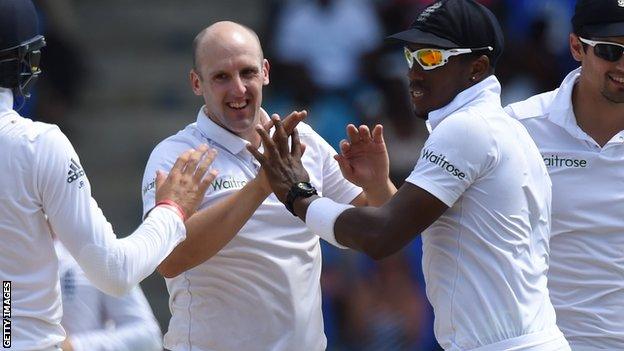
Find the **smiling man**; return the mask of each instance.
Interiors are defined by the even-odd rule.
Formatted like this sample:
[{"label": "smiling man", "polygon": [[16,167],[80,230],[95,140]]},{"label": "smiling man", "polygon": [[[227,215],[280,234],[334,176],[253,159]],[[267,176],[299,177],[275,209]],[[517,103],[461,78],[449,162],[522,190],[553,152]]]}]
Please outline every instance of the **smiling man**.
[{"label": "smiling man", "polygon": [[290,151],[287,145],[287,133],[279,126],[272,138],[261,128],[256,128],[265,146],[264,155],[249,147],[264,168],[276,196],[296,213],[316,233],[327,240],[364,252],[375,258],[383,258],[402,248],[419,233],[423,233],[423,266],[428,297],[434,308],[436,337],[445,350],[497,350],[536,351],[569,350],[569,346],[555,322],[555,313],[548,296],[547,283],[551,189],[546,168],[535,145],[523,126],[504,112],[500,104],[500,84],[492,72],[504,46],[498,21],[489,10],[472,0],[442,0],[426,8],[408,30],[391,36],[393,40],[402,42],[409,69],[410,92],[417,117],[429,120],[431,132],[413,171],[404,184],[388,202],[379,208],[354,208],[308,192],[302,195],[298,189],[310,187],[305,165],[300,162],[301,148],[295,141]]},{"label": "smiling man", "polygon": [[[269,117],[261,108],[263,87],[269,83],[269,62],[264,58],[257,35],[250,29],[234,22],[217,22],[198,34],[194,43],[194,66],[189,74],[193,93],[203,98],[204,104],[199,111],[196,122],[160,143],[150,156],[144,178],[144,207],[146,211],[153,206],[154,193],[151,187],[153,169],[169,169],[177,152],[205,142],[218,150],[219,156],[214,165],[221,173],[206,193],[201,212],[187,220],[189,228],[185,242],[160,265],[159,270],[167,279],[172,317],[165,338],[165,346],[173,351],[208,350],[282,351],[299,350],[321,351],[326,347],[321,310],[321,293],[320,288],[321,256],[319,240],[299,219],[291,215],[271,192],[262,170],[244,146],[260,147],[260,137],[254,129],[256,124],[269,122]],[[321,193],[337,201],[360,205],[381,205],[396,190],[390,182],[387,154],[382,140],[380,126],[372,132],[378,143],[351,143],[350,150],[361,150],[360,157],[346,157],[334,159],[335,151],[307,125],[299,123],[295,133],[307,145],[303,161],[310,170],[313,184]],[[368,162],[373,160],[381,165],[376,173],[361,174],[346,172],[343,177],[341,164],[353,169],[369,169]],[[290,130],[305,117],[305,113],[292,113],[282,123]],[[350,126],[350,135],[360,133]],[[352,184],[345,177],[362,187]]]},{"label": "smiling man", "polygon": [[548,283],[551,299],[556,311],[558,324],[575,351],[624,350],[624,215],[622,177],[624,173],[624,34],[624,2],[615,0],[578,0],[572,22],[574,31],[569,38],[571,54],[582,65],[566,77],[559,88],[508,106],[507,111],[523,123],[539,147],[553,182],[551,245],[551,257]]}]

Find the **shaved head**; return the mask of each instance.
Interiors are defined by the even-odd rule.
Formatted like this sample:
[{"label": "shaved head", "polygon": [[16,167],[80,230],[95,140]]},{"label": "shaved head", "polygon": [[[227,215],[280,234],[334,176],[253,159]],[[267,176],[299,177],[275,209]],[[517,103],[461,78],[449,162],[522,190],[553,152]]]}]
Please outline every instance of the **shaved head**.
[{"label": "shaved head", "polygon": [[253,30],[238,23],[225,21],[215,23],[201,31],[196,37],[193,43],[193,67],[189,73],[190,82],[194,93],[203,97],[205,104],[203,109],[208,118],[225,129],[259,146],[259,136],[253,127],[259,122],[263,115],[259,113],[262,101],[262,90],[264,86],[269,84],[269,73],[270,65],[264,57],[258,36]]},{"label": "shaved head", "polygon": [[211,50],[225,49],[229,46],[249,44],[253,45],[258,51],[260,64],[264,58],[263,53],[258,35],[253,29],[238,23],[229,21],[221,21],[213,24],[199,32],[193,41],[192,50],[193,48],[193,69],[198,72],[199,62],[204,59]]}]

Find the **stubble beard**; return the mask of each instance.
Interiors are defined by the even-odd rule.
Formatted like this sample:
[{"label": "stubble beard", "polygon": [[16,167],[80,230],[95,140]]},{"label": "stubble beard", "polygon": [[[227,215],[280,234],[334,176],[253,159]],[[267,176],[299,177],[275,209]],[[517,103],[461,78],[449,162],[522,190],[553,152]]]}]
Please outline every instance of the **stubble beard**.
[{"label": "stubble beard", "polygon": [[624,92],[614,93],[610,92],[606,89],[601,90],[601,95],[607,100],[612,103],[616,104],[620,104],[624,103]]}]

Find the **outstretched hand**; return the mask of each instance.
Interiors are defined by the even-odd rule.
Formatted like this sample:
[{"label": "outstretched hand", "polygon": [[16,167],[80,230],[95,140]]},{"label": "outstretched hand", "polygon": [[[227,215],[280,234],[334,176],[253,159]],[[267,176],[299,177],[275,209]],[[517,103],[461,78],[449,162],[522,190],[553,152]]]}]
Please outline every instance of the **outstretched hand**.
[{"label": "outstretched hand", "polygon": [[[291,112],[288,116],[281,120],[282,127],[288,136],[290,136],[300,122],[307,118],[307,113],[306,109],[301,111],[295,111]],[[274,125],[273,116],[277,117],[277,119],[281,119],[278,114],[273,114],[269,120],[262,125],[265,131],[269,132],[269,131]]]},{"label": "outstretched hand", "polygon": [[179,156],[168,175],[161,171],[157,171],[156,184],[156,203],[165,200],[171,200],[180,206],[188,219],[194,213],[204,197],[205,192],[216,177],[218,172],[209,168],[216,156],[216,150],[209,149],[207,145],[203,144],[196,149],[192,149],[185,152]]},{"label": "outstretched hand", "polygon": [[[287,117],[280,121],[283,128],[287,135],[291,135],[299,123],[304,120],[307,116],[307,111],[303,110],[304,111],[294,111],[290,113]],[[268,179],[263,167],[261,167],[256,178],[256,179],[260,184],[263,190],[268,194],[273,193]],[[273,114],[266,122],[262,124],[262,127],[268,134],[271,128],[273,128],[274,124],[273,118],[280,120],[279,114]],[[305,151],[305,145],[301,143],[302,151],[302,155]],[[262,111],[268,118],[268,114],[263,110]]]},{"label": "outstretched hand", "polygon": [[[292,186],[298,182],[309,181],[309,176],[302,163],[301,158],[304,151],[297,131],[293,126],[291,136],[291,144],[289,149],[288,141],[289,135],[285,128],[286,121],[281,121],[278,115],[271,116],[271,122],[275,127],[275,131],[272,138],[264,127],[260,125],[256,126],[256,132],[260,135],[264,149],[264,154],[255,149],[252,145],[247,145],[248,151],[258,160],[267,178],[272,190],[281,202],[285,202],[287,194]],[[308,114],[304,111],[299,113]]]},{"label": "outstretched hand", "polygon": [[356,128],[353,124],[349,124],[346,128],[348,140],[342,140],[340,144],[340,154],[335,156],[344,177],[351,182],[365,189],[371,189],[378,187],[386,186],[389,178],[389,160],[387,151],[383,136],[383,127],[379,124],[374,127],[372,134],[366,124]]}]

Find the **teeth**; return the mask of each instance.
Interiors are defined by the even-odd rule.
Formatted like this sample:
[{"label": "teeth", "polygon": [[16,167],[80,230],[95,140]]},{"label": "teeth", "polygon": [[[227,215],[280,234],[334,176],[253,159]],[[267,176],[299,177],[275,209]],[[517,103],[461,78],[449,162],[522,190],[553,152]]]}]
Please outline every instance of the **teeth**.
[{"label": "teeth", "polygon": [[243,101],[244,102],[232,102],[228,103],[228,106],[235,109],[241,109],[247,106],[247,102]]},{"label": "teeth", "polygon": [[624,77],[620,77],[610,76],[611,79],[619,83],[620,83],[624,84]]}]

